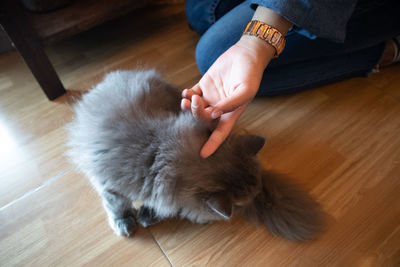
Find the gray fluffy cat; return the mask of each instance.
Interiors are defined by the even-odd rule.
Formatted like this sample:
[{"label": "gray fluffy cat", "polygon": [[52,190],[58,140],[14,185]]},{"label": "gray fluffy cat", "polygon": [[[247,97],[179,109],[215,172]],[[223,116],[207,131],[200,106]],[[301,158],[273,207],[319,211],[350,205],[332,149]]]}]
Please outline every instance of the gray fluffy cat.
[{"label": "gray fluffy cat", "polygon": [[[146,227],[163,219],[177,216],[198,223],[208,223],[216,220],[227,219],[234,215],[242,215],[266,226],[270,232],[295,240],[305,240],[315,237],[321,230],[321,212],[317,203],[308,195],[284,177],[263,170],[256,158],[256,154],[264,146],[264,138],[258,136],[231,134],[217,152],[207,159],[201,158],[199,154],[200,149],[210,134],[209,126],[195,119],[190,112],[181,112],[180,107],[181,94],[179,90],[163,81],[155,71],[116,71],[107,75],[104,80],[84,96],[75,108],[76,117],[69,127],[70,157],[88,177],[102,199],[111,226],[118,235],[129,236],[134,233],[138,223]],[[133,206],[132,201],[140,201],[144,204],[137,211]]]}]

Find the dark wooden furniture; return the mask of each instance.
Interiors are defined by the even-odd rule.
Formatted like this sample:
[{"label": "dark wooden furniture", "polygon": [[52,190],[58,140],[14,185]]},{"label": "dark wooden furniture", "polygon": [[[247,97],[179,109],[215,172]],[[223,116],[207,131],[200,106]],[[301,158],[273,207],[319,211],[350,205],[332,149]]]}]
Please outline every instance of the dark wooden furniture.
[{"label": "dark wooden furniture", "polygon": [[18,0],[0,0],[0,23],[23,58],[48,98],[52,100],[64,94],[66,91],[56,72],[43,49],[44,45],[64,39],[73,35],[91,28],[99,24],[127,13],[137,8],[144,6],[145,3],[151,1],[141,0],[76,0],[67,6],[58,10],[47,13],[33,13],[25,9]]}]

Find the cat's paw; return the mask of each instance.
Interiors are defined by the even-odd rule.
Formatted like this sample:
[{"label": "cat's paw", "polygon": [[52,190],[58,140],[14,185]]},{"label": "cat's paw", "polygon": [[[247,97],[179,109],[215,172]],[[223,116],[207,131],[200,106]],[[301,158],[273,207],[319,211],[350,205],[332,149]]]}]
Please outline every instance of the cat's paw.
[{"label": "cat's paw", "polygon": [[137,224],[135,219],[132,215],[128,217],[120,218],[109,218],[109,222],[112,228],[116,234],[120,236],[131,237],[135,232],[137,228]]},{"label": "cat's paw", "polygon": [[156,215],[153,209],[149,208],[145,206],[142,206],[139,211],[137,215],[137,219],[138,223],[142,225],[143,227],[147,227],[154,224],[158,223],[160,220]]}]

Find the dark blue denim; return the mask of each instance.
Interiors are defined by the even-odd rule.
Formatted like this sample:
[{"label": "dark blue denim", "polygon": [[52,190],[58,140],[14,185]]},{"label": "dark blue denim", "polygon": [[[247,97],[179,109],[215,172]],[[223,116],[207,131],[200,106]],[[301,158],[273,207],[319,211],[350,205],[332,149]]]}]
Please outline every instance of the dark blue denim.
[{"label": "dark blue denim", "polygon": [[317,36],[331,39],[336,41],[343,42],[345,38],[346,29],[346,25],[353,12],[357,2],[357,0],[251,0],[250,2],[254,8],[258,5],[261,5],[273,10],[290,21],[295,25],[295,28],[300,28],[306,30],[305,34],[310,37],[314,38]]},{"label": "dark blue denim", "polygon": [[193,29],[200,34],[203,34],[207,29],[224,15],[239,4],[243,2],[243,0],[208,0],[204,1],[200,0],[186,0],[186,14],[189,21],[189,25]]},{"label": "dark blue denim", "polygon": [[[376,0],[372,1],[362,0],[355,8],[347,24],[346,31],[346,38],[342,44],[331,40],[314,36],[310,38],[308,31],[302,32],[302,28],[298,27],[289,31],[286,37],[287,42],[284,50],[280,57],[271,61],[264,73],[258,95],[273,95],[294,92],[357,76],[367,76],[376,65],[383,53],[385,41],[400,33],[400,0]],[[231,46],[238,41],[246,24],[251,20],[255,10],[250,5],[255,1],[243,1],[232,9],[232,5],[224,5],[230,0],[205,0],[201,1],[187,0],[186,10],[190,26],[203,35],[196,48],[196,58],[199,69],[204,74],[216,59]]]}]

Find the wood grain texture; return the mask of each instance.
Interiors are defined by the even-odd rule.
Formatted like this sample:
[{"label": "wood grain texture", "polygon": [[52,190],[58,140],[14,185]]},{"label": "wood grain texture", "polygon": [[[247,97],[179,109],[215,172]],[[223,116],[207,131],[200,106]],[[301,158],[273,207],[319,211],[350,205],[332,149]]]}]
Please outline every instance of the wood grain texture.
[{"label": "wood grain texture", "polygon": [[[255,226],[241,218],[207,225],[197,225],[184,220],[173,219],[139,231],[133,239],[129,240],[115,236],[109,227],[99,198],[85,179],[64,157],[66,136],[64,127],[71,118],[74,100],[100,80],[105,73],[115,69],[158,68],[168,80],[182,88],[192,86],[200,77],[194,59],[194,49],[199,37],[188,29],[182,5],[130,15],[49,47],[46,52],[69,90],[68,94],[51,103],[45,99],[29,71],[15,52],[0,55],[0,164],[0,261],[2,266],[98,266],[250,266],[400,266],[400,65],[391,66],[368,78],[356,78],[292,95],[255,99],[240,119],[239,126],[249,131],[266,137],[267,141],[259,156],[264,167],[285,173],[304,185],[321,204],[328,215],[327,230],[317,239],[303,244],[271,236],[264,228]],[[143,30],[143,24],[150,25],[154,31]],[[154,27],[159,23],[151,18],[155,16],[164,24]]]},{"label": "wood grain texture", "polygon": [[7,266],[80,266],[84,265],[91,266],[149,266],[158,261],[157,266],[170,266],[152,237],[146,229],[142,229],[137,232],[134,239],[126,239],[115,236],[107,223],[106,215],[101,206],[99,197],[82,175],[74,171],[70,171],[61,177],[51,180],[44,186],[9,207],[0,210],[0,221],[2,226],[0,232],[0,261]]},{"label": "wood grain texture", "polygon": [[72,167],[64,156],[66,132],[63,125],[70,120],[72,114],[71,107],[55,102],[51,102],[46,99],[32,75],[16,52],[12,52],[1,56],[0,61],[0,80],[4,82],[0,90],[0,192],[0,206],[5,205],[12,200],[37,187],[55,175]]}]

